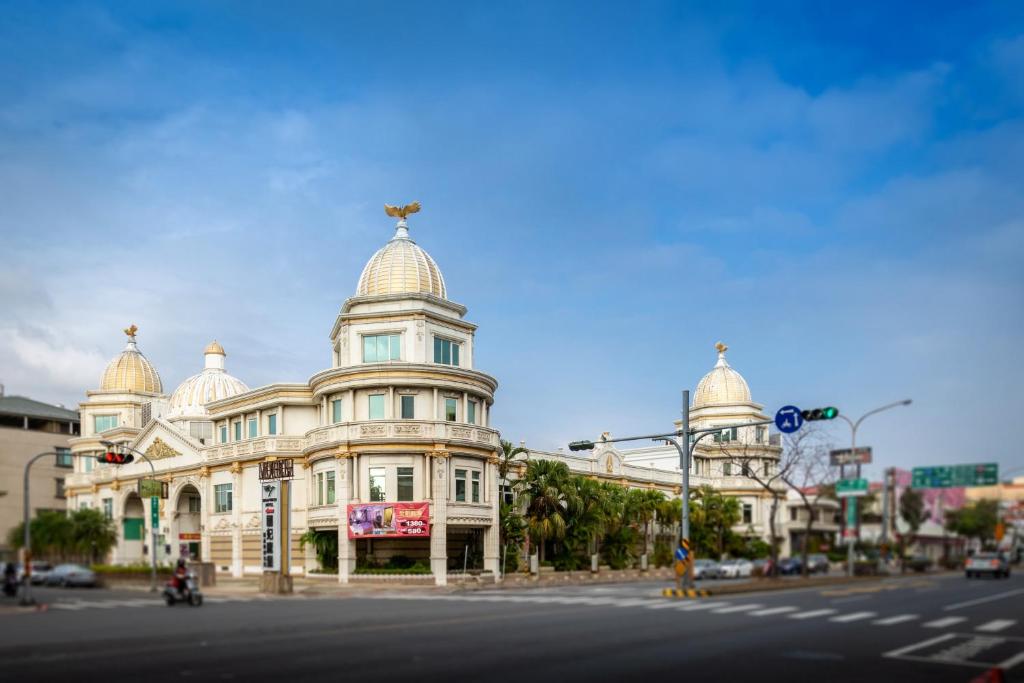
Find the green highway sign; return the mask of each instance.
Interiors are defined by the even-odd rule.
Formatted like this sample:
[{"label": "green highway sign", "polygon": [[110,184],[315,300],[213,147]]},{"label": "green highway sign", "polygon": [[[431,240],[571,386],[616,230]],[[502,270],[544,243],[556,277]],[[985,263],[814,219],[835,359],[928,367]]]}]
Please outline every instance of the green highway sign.
[{"label": "green highway sign", "polygon": [[985,463],[979,464],[927,467],[913,468],[911,488],[939,488],[998,485],[998,463]]},{"label": "green highway sign", "polygon": [[841,479],[836,482],[836,496],[841,498],[846,497],[860,497],[868,495],[868,479],[860,478],[862,479]]}]

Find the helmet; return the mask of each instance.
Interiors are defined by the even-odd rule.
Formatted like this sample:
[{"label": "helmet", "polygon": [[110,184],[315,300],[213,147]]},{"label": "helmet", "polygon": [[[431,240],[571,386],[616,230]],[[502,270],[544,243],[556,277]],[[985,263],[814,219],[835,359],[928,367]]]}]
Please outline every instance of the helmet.
[{"label": "helmet", "polygon": [[183,558],[179,558],[177,562],[177,566],[184,568],[186,564],[186,560]]}]

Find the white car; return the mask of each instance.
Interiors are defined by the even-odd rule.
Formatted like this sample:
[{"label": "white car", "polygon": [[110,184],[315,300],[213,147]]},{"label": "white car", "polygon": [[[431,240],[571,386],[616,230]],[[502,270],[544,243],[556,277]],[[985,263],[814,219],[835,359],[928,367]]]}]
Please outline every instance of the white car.
[{"label": "white car", "polygon": [[725,561],[720,564],[720,575],[724,578],[747,578],[751,577],[753,570],[753,565],[750,561],[742,559],[735,559]]}]

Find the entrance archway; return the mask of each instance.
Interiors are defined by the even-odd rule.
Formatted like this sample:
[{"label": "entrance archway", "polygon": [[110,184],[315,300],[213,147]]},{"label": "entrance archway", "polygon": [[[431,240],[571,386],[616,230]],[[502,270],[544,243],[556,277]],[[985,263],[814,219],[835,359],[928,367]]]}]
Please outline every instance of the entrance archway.
[{"label": "entrance archway", "polygon": [[145,509],[142,501],[138,494],[133,492],[128,495],[125,499],[120,532],[122,541],[121,548],[121,562],[132,564],[144,562],[145,530]]},{"label": "entrance archway", "polygon": [[179,492],[175,508],[175,516],[177,524],[177,537],[172,541],[176,544],[172,549],[173,556],[197,561],[201,559],[201,496],[199,490],[194,486],[189,484],[182,487]]}]

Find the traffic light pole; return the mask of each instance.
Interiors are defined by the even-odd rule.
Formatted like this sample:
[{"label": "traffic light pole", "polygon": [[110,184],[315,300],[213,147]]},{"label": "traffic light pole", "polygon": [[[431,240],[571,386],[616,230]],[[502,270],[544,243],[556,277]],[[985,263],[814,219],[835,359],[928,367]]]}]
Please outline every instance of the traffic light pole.
[{"label": "traffic light pole", "polygon": [[[157,525],[151,523],[152,529],[150,552],[151,558],[151,583],[150,592],[157,592],[157,552],[158,532]],[[149,464],[153,480],[156,480],[155,468],[151,460],[142,452],[123,444],[119,444],[109,441],[100,441],[101,444],[109,448],[115,447],[129,451],[139,456]]]},{"label": "traffic light pole", "polygon": [[39,454],[31,458],[26,464],[24,473],[23,494],[23,527],[23,565],[22,590],[20,604],[25,606],[34,604],[34,600],[31,594],[31,534],[30,501],[29,497],[30,489],[30,468],[37,460],[49,456],[57,456],[56,451],[47,451]]}]

